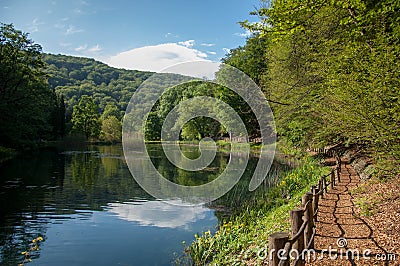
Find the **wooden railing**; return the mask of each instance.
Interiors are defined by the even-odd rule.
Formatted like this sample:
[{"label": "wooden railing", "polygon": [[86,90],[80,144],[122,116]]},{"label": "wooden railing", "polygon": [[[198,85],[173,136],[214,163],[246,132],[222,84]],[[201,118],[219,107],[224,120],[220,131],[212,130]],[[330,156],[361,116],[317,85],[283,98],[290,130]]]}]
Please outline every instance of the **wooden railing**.
[{"label": "wooden railing", "polygon": [[[316,231],[315,225],[317,221],[318,213],[318,209],[319,197],[323,198],[328,190],[329,185],[331,189],[335,186],[336,182],[340,182],[340,177],[341,161],[339,156],[336,156],[336,167],[332,169],[330,173],[320,178],[317,186],[311,186],[310,192],[307,192],[302,198],[302,203],[301,207],[290,211],[291,233],[291,237],[289,238],[289,232],[279,232],[269,235],[269,266],[286,266],[290,264],[291,256],[292,258],[292,265],[305,265],[305,252],[314,249],[314,239]],[[330,178],[329,182],[326,181],[329,176]]]}]

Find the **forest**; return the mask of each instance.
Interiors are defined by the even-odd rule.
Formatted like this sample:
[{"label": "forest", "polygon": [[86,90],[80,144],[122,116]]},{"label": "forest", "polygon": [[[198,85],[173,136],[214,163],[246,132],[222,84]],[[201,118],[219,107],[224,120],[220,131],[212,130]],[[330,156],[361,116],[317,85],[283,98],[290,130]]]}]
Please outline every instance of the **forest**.
[{"label": "forest", "polygon": [[80,132],[88,138],[101,136],[105,140],[115,141],[120,139],[121,121],[127,105],[133,93],[144,80],[153,73],[132,70],[116,69],[92,59],[60,55],[44,54],[40,45],[29,39],[28,34],[15,29],[11,24],[0,24],[1,48],[0,111],[1,115],[0,134],[0,146],[18,149],[29,149],[38,145],[44,141],[61,139],[69,134]]},{"label": "forest", "polygon": [[244,46],[233,50],[223,61],[245,71],[262,87],[274,113],[278,136],[287,140],[291,144],[300,148],[339,144],[344,148],[356,145],[372,158],[380,174],[391,175],[400,171],[398,161],[400,157],[400,73],[399,69],[400,35],[400,3],[396,1],[328,1],[319,0],[315,1],[261,1],[262,7],[252,13],[260,19],[257,23],[242,22],[242,26],[256,33]]},{"label": "forest", "polygon": [[117,142],[121,140],[122,120],[126,108],[133,94],[143,81],[153,74],[152,73],[133,70],[118,69],[110,67],[105,64],[92,59],[61,55],[43,54],[43,59],[46,64],[46,68],[45,72],[48,77],[48,83],[51,89],[64,98],[65,108],[66,130],[65,134],[83,132],[87,140],[92,138],[110,142]]},{"label": "forest", "polygon": [[[231,50],[221,61],[226,64],[236,67],[251,77],[262,89],[274,113],[278,137],[297,147],[303,148],[339,144],[346,148],[356,144],[375,160],[383,174],[392,174],[400,171],[397,161],[400,156],[400,137],[399,42],[400,32],[399,3],[391,1],[261,1],[261,6],[251,13],[260,19],[255,23],[244,21],[240,25],[254,33],[247,40],[245,45]],[[1,147],[21,148],[42,140],[58,139],[72,132],[82,132],[88,138],[101,138],[115,141],[120,138],[121,121],[131,96],[143,81],[153,73],[113,68],[92,59],[42,53],[40,46],[28,38],[28,34],[17,30],[11,25],[1,24],[0,114],[1,118],[0,133]],[[226,101],[242,116],[251,137],[258,137],[258,126],[254,116],[237,96],[224,88],[194,82],[166,93],[154,106],[148,118],[146,136],[148,140],[159,140],[160,123],[168,111],[182,99],[206,94]],[[199,128],[205,118],[196,118],[184,128],[182,139],[196,139],[206,136],[218,138],[226,134],[220,125],[210,120],[208,128]]]},{"label": "forest", "polygon": [[91,96],[98,107],[98,112],[103,113],[108,104],[115,105],[120,112],[119,118],[121,118],[133,93],[143,81],[153,74],[152,73],[133,70],[118,69],[110,67],[103,63],[87,58],[59,55],[43,54],[43,61],[47,64],[46,73],[49,76],[48,81],[50,88],[63,95],[65,99],[67,120],[71,119],[73,108],[78,102],[80,97],[83,95]]}]

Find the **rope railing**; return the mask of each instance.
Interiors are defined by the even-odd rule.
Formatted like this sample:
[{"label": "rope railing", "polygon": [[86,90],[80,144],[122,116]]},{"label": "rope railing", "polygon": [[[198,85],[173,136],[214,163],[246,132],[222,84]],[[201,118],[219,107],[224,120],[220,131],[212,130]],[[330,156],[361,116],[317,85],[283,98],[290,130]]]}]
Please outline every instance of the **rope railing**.
[{"label": "rope railing", "polygon": [[[311,186],[310,192],[307,192],[302,198],[302,203],[301,207],[290,211],[291,235],[289,239],[289,232],[279,232],[269,235],[269,265],[274,266],[286,266],[290,264],[290,259],[292,253],[296,254],[297,256],[293,258],[292,265],[305,265],[305,260],[304,251],[306,251],[314,249],[314,240],[316,233],[315,223],[317,222],[319,197],[323,198],[328,191],[329,186],[332,190],[337,182],[340,182],[340,174],[341,160],[339,156],[335,156],[336,160],[336,167],[332,169],[330,173],[321,177],[318,182],[318,186]],[[329,176],[330,178],[329,182],[326,181]]]}]

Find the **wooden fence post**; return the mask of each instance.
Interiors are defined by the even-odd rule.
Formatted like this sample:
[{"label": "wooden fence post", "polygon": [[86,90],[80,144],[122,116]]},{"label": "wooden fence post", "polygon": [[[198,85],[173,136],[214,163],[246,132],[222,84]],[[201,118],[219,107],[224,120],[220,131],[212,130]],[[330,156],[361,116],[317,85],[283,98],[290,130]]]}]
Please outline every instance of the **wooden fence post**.
[{"label": "wooden fence post", "polygon": [[324,176],[322,177],[323,183],[322,181],[323,185],[323,189],[325,192],[326,194],[327,192],[327,185],[325,184],[327,184],[326,180],[326,176]]},{"label": "wooden fence post", "polygon": [[341,159],[339,155],[336,155],[336,175],[337,173],[338,182],[340,182],[341,166]]},{"label": "wooden fence post", "polygon": [[269,243],[268,247],[269,257],[269,265],[272,266],[278,266],[280,259],[279,261],[278,252],[280,256],[282,255],[285,244],[288,240],[289,239],[288,234],[289,233],[283,232],[279,232],[269,235]]},{"label": "wooden fence post", "polygon": [[313,215],[315,215],[314,218],[314,223],[318,222],[317,221],[317,216],[316,212],[318,208],[319,198],[319,189],[317,188],[314,189],[313,198]]},{"label": "wooden fence post", "polygon": [[[304,236],[305,234],[305,246],[306,248],[311,239],[313,228],[313,216],[312,212],[313,200],[313,194],[309,192],[307,192],[302,198],[302,206],[305,207],[304,212],[305,219],[307,220],[307,225],[305,229]],[[314,248],[313,243],[311,243],[309,248],[312,249]],[[308,201],[310,201],[310,202],[307,206]]]},{"label": "wooden fence post", "polygon": [[[295,209],[290,211],[290,218],[291,224],[292,238],[298,233],[303,223],[303,219],[304,210],[302,209],[297,208]],[[292,248],[298,250],[297,254],[301,255],[305,247],[304,246],[304,234],[301,234],[297,241],[294,243]],[[297,265],[304,266],[305,264],[302,255],[297,264]]]},{"label": "wooden fence post", "polygon": [[[318,190],[321,191],[322,191],[323,186],[322,185],[322,181],[320,178],[318,181]],[[321,194],[321,198],[323,198],[323,191]]]},{"label": "wooden fence post", "polygon": [[334,185],[335,181],[335,174],[333,169],[332,169],[330,177],[331,180],[329,181],[331,181],[330,186],[331,189],[333,189],[335,184]]}]

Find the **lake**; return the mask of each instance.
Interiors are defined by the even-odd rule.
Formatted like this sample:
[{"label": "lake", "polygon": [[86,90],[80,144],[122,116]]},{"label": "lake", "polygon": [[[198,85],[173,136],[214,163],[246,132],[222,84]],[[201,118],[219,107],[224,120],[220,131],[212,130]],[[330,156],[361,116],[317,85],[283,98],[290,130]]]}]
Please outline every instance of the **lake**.
[{"label": "lake", "polygon": [[[16,265],[24,261],[24,257],[21,253],[27,250],[32,240],[40,236],[45,239],[39,243],[40,249],[31,253],[29,265],[173,265],[175,260],[183,256],[183,241],[190,243],[194,238],[194,234],[209,230],[213,232],[217,230],[219,219],[229,216],[231,210],[238,206],[245,200],[251,200],[256,193],[261,193],[276,182],[278,173],[287,169],[286,165],[273,162],[269,177],[255,192],[247,192],[248,182],[259,159],[255,156],[251,156],[243,177],[234,188],[220,199],[205,205],[188,207],[165,203],[150,196],[137,184],[131,175],[124,159],[122,145],[113,146],[88,146],[71,149],[51,148],[43,149],[32,156],[20,157],[6,162],[0,166],[0,257],[1,265]],[[159,145],[148,145],[148,152],[158,171],[173,182],[188,185],[204,184],[212,180],[222,172],[229,159],[227,154],[218,152],[212,164],[204,170],[196,172],[184,171],[173,166],[167,159]],[[195,158],[198,152],[197,147],[189,146],[184,148],[186,154]]]}]

